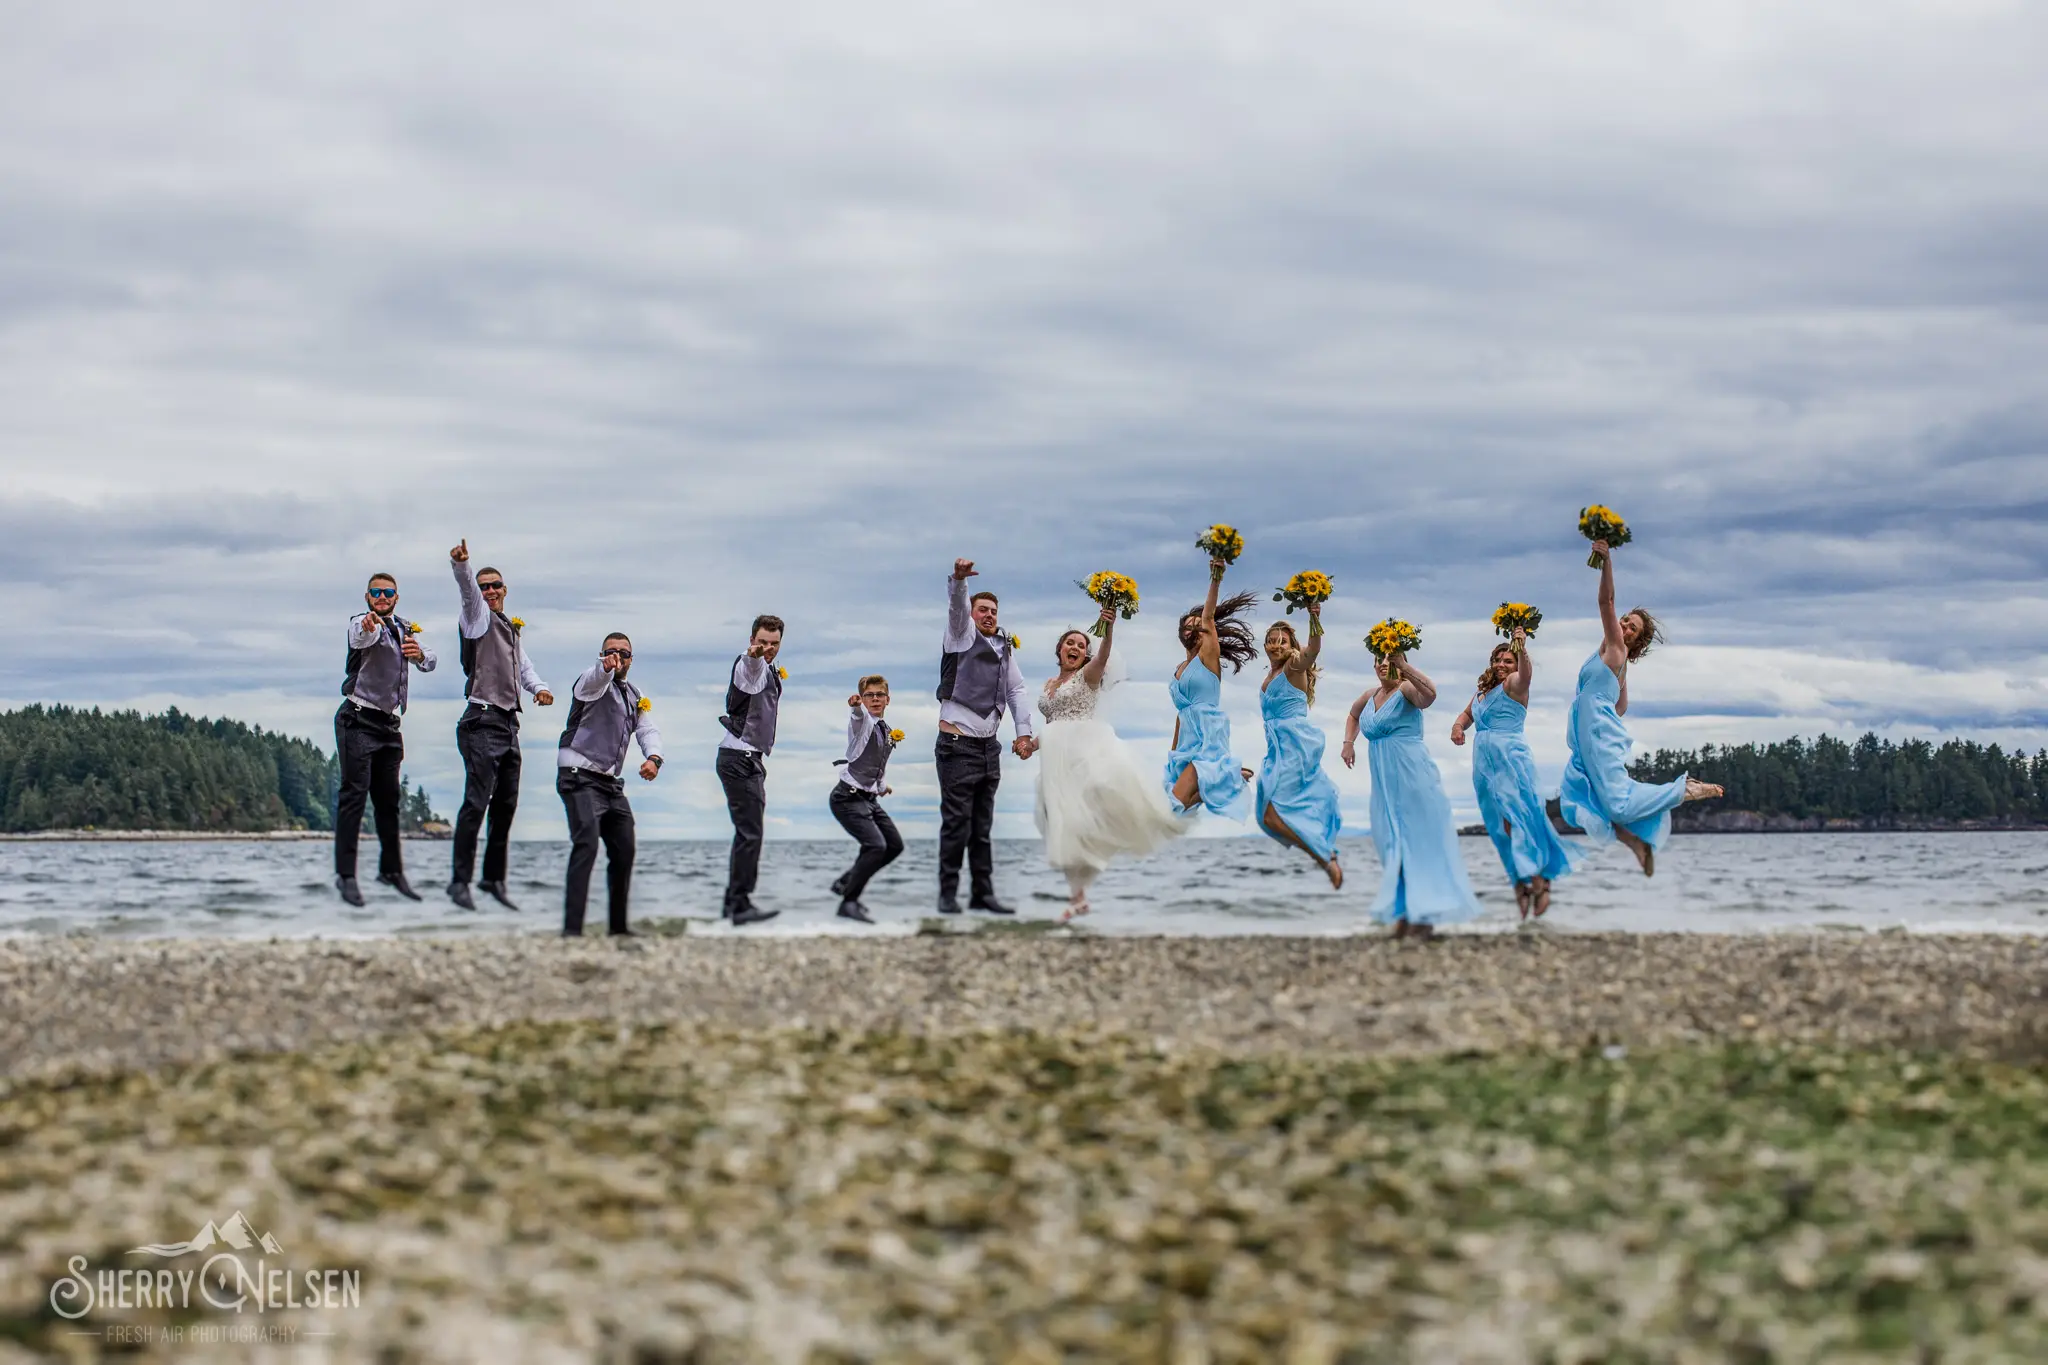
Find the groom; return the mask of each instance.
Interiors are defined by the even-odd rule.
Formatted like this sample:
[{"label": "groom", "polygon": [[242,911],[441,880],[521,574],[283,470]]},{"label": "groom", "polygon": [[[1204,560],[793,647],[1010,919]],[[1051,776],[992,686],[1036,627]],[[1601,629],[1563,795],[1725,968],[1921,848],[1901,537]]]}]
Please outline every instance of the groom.
[{"label": "groom", "polygon": [[1035,753],[1025,686],[1014,653],[1014,639],[999,630],[997,595],[984,590],[969,596],[965,581],[977,574],[972,560],[957,559],[949,585],[949,622],[944,642],[937,696],[941,704],[935,763],[941,792],[941,829],[939,849],[939,912],[960,914],[957,893],[963,854],[971,871],[970,909],[1006,916],[1015,912],[996,899],[993,883],[992,826],[1002,758],[998,729],[1007,706],[1017,736],[1011,747],[1021,760]]}]

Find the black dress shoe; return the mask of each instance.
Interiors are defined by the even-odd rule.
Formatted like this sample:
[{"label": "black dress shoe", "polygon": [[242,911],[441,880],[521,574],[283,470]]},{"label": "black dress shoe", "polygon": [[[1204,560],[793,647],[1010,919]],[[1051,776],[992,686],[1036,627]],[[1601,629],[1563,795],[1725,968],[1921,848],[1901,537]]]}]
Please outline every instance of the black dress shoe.
[{"label": "black dress shoe", "polygon": [[621,928],[609,930],[609,937],[616,938],[636,938],[640,936],[637,933],[629,928]]},{"label": "black dress shoe", "polygon": [[762,909],[751,904],[746,904],[736,909],[731,916],[734,927],[740,927],[769,920],[778,916],[780,911],[771,909]]},{"label": "black dress shoe", "polygon": [[473,912],[477,908],[467,884],[459,881],[451,881],[447,887],[447,895],[459,908]]},{"label": "black dress shoe", "polygon": [[1017,912],[991,896],[970,902],[969,908],[976,911],[1003,916],[1013,916]]},{"label": "black dress shoe", "polygon": [[848,898],[843,900],[836,913],[838,917],[868,924],[874,923],[868,911],[860,901]]},{"label": "black dress shoe", "polygon": [[377,880],[381,883],[390,886],[403,896],[414,901],[422,900],[421,895],[412,889],[403,872],[380,874]]},{"label": "black dress shoe", "polygon": [[487,893],[508,909],[516,911],[520,908],[510,900],[505,882],[501,880],[487,880],[478,882],[478,888]]},{"label": "black dress shoe", "polygon": [[937,909],[940,914],[949,915],[957,915],[963,913],[956,899],[952,897],[942,897],[938,903]]},{"label": "black dress shoe", "polygon": [[336,880],[337,888],[342,899],[347,903],[356,907],[364,907],[365,901],[356,878],[352,876],[337,876]]}]

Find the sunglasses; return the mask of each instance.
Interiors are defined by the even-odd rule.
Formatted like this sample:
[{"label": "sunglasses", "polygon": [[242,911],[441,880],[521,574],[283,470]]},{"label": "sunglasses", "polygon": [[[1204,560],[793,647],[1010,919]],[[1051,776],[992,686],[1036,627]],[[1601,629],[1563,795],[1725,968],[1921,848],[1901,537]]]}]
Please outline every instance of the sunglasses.
[{"label": "sunglasses", "polygon": [[626,650],[613,648],[604,650],[600,657],[615,656],[623,660],[629,660],[633,658],[632,650]]},{"label": "sunglasses", "polygon": [[367,590],[367,596],[375,599],[394,598],[398,595],[396,588],[385,588],[381,589],[373,588]]},{"label": "sunglasses", "polygon": [[502,581],[478,582],[479,590],[484,592],[497,591],[503,591],[507,585]]}]

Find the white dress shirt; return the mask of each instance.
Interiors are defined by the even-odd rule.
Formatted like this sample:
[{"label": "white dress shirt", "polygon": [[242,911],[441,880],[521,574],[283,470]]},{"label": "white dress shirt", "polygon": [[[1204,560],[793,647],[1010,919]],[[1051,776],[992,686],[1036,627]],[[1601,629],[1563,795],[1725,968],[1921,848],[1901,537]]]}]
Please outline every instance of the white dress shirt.
[{"label": "white dress shirt", "polygon": [[[878,730],[885,734],[890,728],[885,719],[872,716],[864,706],[856,705],[850,711],[845,759],[848,766],[865,751],[873,734]],[[849,766],[840,768],[839,778],[841,782],[857,790],[881,795],[886,786],[886,772],[882,779],[872,783],[864,783],[855,778]]]},{"label": "white dress shirt", "polygon": [[[949,575],[949,620],[943,648],[946,653],[961,653],[970,648],[980,636],[971,616],[966,581]],[[1008,660],[1002,688],[1018,737],[1030,737],[1032,733],[1029,700],[1014,648]],[[951,700],[941,702],[939,719],[968,737],[987,738],[997,735],[1002,715],[1000,707],[994,716],[982,716]]]},{"label": "white dress shirt", "polygon": [[[613,674],[603,668],[602,664],[594,664],[573,683],[572,696],[585,702],[593,702],[601,699],[612,684]],[[662,758],[661,737],[651,718],[651,711],[642,710],[635,713],[632,733],[645,759]],[[623,764],[607,767],[592,761],[567,746],[557,749],[557,768],[575,768],[616,777],[622,776]]]},{"label": "white dress shirt", "polygon": [[[365,649],[375,642],[382,629],[388,628],[396,632],[399,628],[394,621],[379,616],[373,612],[367,611],[351,620],[347,636],[349,647],[355,650]],[[437,664],[437,656],[430,646],[416,634],[410,637],[420,648],[422,658],[410,662],[417,671],[424,673],[433,671]],[[352,693],[349,699],[360,707],[386,714],[394,714],[372,704]]]},{"label": "white dress shirt", "polygon": [[[480,639],[487,633],[491,612],[476,584],[474,572],[469,562],[450,560],[461,599],[459,630],[464,638]],[[531,697],[550,690],[537,674],[524,650],[520,632],[513,630],[519,687]],[[472,698],[477,705],[485,704]]]},{"label": "white dress shirt", "polygon": [[[758,658],[749,654],[741,657],[737,662],[733,678],[734,683],[744,694],[759,695],[767,686],[770,666],[764,658]],[[748,753],[759,753],[755,748],[722,727],[723,736],[718,747]]]}]

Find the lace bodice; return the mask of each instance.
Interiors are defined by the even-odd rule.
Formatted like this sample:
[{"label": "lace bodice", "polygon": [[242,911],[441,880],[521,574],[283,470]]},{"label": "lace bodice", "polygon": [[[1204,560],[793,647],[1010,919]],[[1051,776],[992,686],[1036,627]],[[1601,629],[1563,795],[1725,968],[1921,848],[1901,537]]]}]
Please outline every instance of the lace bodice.
[{"label": "lace bodice", "polygon": [[1065,683],[1049,691],[1042,690],[1038,703],[1038,711],[1048,721],[1091,719],[1095,712],[1098,690],[1091,688],[1079,673]]}]

